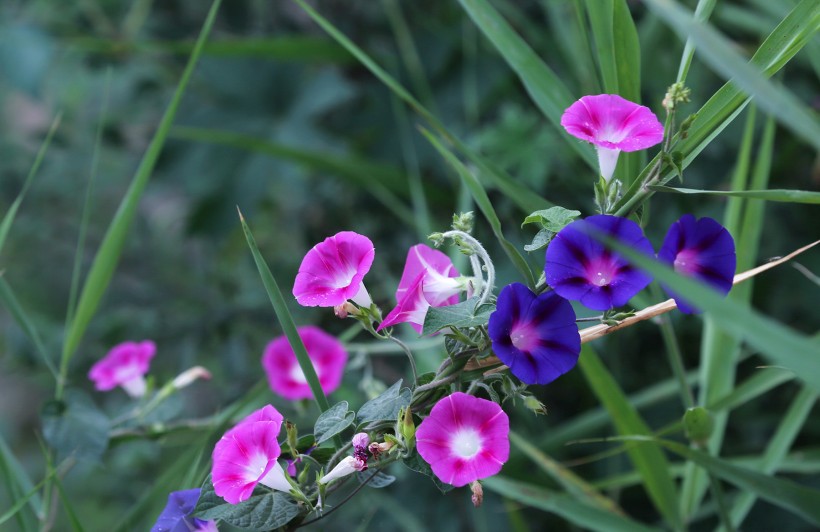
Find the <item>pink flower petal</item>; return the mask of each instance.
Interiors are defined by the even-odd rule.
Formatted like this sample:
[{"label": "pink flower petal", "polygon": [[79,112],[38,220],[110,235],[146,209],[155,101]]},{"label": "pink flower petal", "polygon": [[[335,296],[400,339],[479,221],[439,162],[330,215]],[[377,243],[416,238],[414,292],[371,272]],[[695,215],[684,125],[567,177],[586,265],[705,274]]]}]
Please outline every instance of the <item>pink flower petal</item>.
[{"label": "pink flower petal", "polygon": [[257,484],[262,482],[276,489],[281,489],[282,485],[275,482],[272,477],[285,476],[277,462],[281,450],[277,440],[283,419],[282,415],[272,406],[268,405],[252,413],[231,429],[217,442],[213,452],[212,480],[216,494],[222,497],[231,504],[236,504],[249,498]]},{"label": "pink flower petal", "polygon": [[497,403],[457,392],[440,400],[433,408],[429,416],[422,421],[416,432],[417,448],[422,458],[429,463],[433,472],[441,481],[458,487],[497,474],[509,457],[509,418]]},{"label": "pink flower petal", "polygon": [[620,150],[630,152],[649,148],[663,141],[663,126],[652,111],[648,108],[629,101],[617,95],[602,94],[583,97],[571,105],[564,113],[561,119],[561,125],[572,135],[604,148]]},{"label": "pink flower petal", "polygon": [[156,352],[156,347],[153,341],[147,340],[138,343],[134,342],[125,342],[117,345],[110,350],[105,357],[94,364],[88,374],[89,378],[95,382],[96,389],[102,391],[110,390],[127,382],[141,379],[144,374],[148,371],[150,363]]},{"label": "pink flower petal", "polygon": [[413,328],[420,334],[422,333],[423,325],[427,311],[431,305],[426,298],[423,289],[423,282],[425,278],[425,272],[422,270],[408,287],[402,298],[397,305],[384,319],[377,329],[379,331],[387,327],[395,325],[399,323],[410,323]]},{"label": "pink flower petal", "polygon": [[[289,400],[309,399],[314,397],[302,372],[295,355],[286,337],[281,336],[268,343],[262,358],[262,365],[266,372],[271,389],[276,393]],[[342,344],[335,338],[314,326],[305,326],[297,329],[317,373],[322,390],[328,395],[337,389],[341,382],[348,355]]]},{"label": "pink flower petal", "polygon": [[462,284],[455,280],[460,275],[447,255],[424,244],[419,244],[409,249],[404,269],[396,294],[396,300],[401,301],[410,286],[420,273],[425,273],[424,288],[424,293],[431,306],[446,306],[458,303],[458,295],[463,289]]},{"label": "pink flower petal", "polygon": [[294,282],[293,293],[300,305],[310,306],[335,307],[356,296],[362,288],[362,281],[372,264],[375,252],[372,242],[366,237],[353,232],[346,231],[338,233],[313,247],[304,257]]}]

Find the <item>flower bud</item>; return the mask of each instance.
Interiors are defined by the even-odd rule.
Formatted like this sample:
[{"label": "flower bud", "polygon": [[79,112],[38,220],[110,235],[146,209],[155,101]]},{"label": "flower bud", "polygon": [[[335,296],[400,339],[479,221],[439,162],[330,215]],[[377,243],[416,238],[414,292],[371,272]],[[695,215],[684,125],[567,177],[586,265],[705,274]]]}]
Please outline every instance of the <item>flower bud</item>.
[{"label": "flower bud", "polygon": [[524,401],[524,406],[535,414],[538,415],[547,415],[547,410],[546,406],[532,395],[527,394],[521,396]]},{"label": "flower bud", "polygon": [[361,312],[356,306],[349,301],[345,301],[345,302],[341,304],[334,307],[334,312],[337,317],[341,319],[347,318],[350,315],[354,316],[358,316]]},{"label": "flower bud", "polygon": [[713,419],[709,411],[703,407],[699,406],[687,409],[683,418],[683,425],[685,433],[688,439],[696,443],[701,444],[705,443],[711,435],[714,427]]},{"label": "flower bud", "polygon": [[352,439],[352,443],[353,447],[357,449],[362,448],[367,448],[370,442],[369,437],[367,433],[361,432],[363,433],[358,433],[354,435]]},{"label": "flower bud", "polygon": [[201,366],[195,366],[185,371],[180,374],[171,382],[174,389],[178,390],[191,384],[195,381],[201,378],[207,380],[211,378],[211,374],[208,370]]},{"label": "flower bud", "polygon": [[285,422],[285,426],[287,438],[287,444],[289,448],[291,455],[295,458],[298,454],[298,431],[296,425],[286,420]]},{"label": "flower bud", "polygon": [[411,450],[414,444],[416,428],[412,416],[410,407],[403,409],[403,414],[400,412],[401,428],[401,433],[404,439],[407,448]]},{"label": "flower bud", "polygon": [[471,233],[473,228],[474,220],[474,215],[472,211],[464,213],[456,214],[453,215],[453,221],[452,228],[458,231],[462,231],[466,233]]},{"label": "flower bud", "polygon": [[479,481],[476,480],[470,483],[470,487],[472,494],[471,499],[473,504],[476,508],[482,505],[483,499],[483,489]]}]

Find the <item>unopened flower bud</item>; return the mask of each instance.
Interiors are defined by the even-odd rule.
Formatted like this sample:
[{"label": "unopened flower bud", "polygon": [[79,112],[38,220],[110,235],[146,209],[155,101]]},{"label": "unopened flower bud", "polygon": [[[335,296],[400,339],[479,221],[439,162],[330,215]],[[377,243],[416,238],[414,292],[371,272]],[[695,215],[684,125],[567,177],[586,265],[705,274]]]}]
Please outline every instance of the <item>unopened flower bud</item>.
[{"label": "unopened flower bud", "polygon": [[386,441],[381,443],[374,442],[369,445],[368,450],[375,459],[378,459],[381,454],[390,450],[395,444],[390,441]]},{"label": "unopened flower bud", "polygon": [[341,304],[334,307],[334,312],[337,317],[341,319],[347,318],[349,315],[358,316],[361,312],[354,304],[349,301],[345,301],[345,302]]},{"label": "unopened flower bud", "polygon": [[711,435],[714,427],[713,419],[709,411],[703,407],[699,406],[688,408],[685,413],[683,419],[683,425],[686,436],[689,440],[699,444],[705,443]]},{"label": "unopened flower bud", "polygon": [[480,507],[483,501],[483,489],[479,481],[476,480],[470,483],[470,488],[472,492],[471,500],[475,508]]},{"label": "unopened flower bud", "polygon": [[203,367],[199,366],[195,366],[178,375],[172,382],[172,387],[178,390],[191,384],[195,381],[201,378],[207,380],[211,378],[211,373]]},{"label": "unopened flower bud", "polygon": [[317,481],[321,484],[327,484],[337,479],[351,474],[357,471],[361,471],[366,469],[366,465],[363,466],[357,459],[352,456],[348,456],[342,460],[327,474]]},{"label": "unopened flower bud", "polygon": [[404,439],[406,446],[411,449],[414,443],[416,429],[410,408],[405,408],[400,416],[401,424],[401,433]]},{"label": "unopened flower bud", "polygon": [[363,433],[358,433],[353,436],[352,440],[352,444],[356,449],[361,448],[367,448],[370,442],[369,437],[367,433],[361,432]]},{"label": "unopened flower bud", "polygon": [[453,215],[453,221],[452,228],[458,231],[462,231],[466,233],[471,233],[473,228],[474,220],[474,215],[472,211],[464,213],[456,214]]},{"label": "unopened flower bud", "polygon": [[428,238],[433,244],[435,247],[439,247],[443,244],[444,240],[444,237],[442,233],[438,232],[429,235]]},{"label": "unopened flower bud", "polygon": [[296,425],[289,421],[285,421],[285,426],[287,438],[287,443],[290,451],[293,456],[296,457],[298,453],[298,431]]},{"label": "unopened flower bud", "polygon": [[664,108],[668,111],[672,111],[681,103],[688,103],[690,100],[691,90],[685,86],[682,82],[677,82],[669,87],[662,103]]},{"label": "unopened flower bud", "polygon": [[537,415],[547,415],[547,410],[546,406],[532,395],[523,395],[522,397],[524,401],[524,406],[531,411]]}]

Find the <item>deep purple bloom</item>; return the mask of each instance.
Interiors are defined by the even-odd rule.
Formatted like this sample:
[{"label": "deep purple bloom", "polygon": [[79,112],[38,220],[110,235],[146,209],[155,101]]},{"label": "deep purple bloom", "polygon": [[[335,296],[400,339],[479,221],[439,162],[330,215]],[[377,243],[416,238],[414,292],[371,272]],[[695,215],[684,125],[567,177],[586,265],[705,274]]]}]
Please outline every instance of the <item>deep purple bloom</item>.
[{"label": "deep purple bloom", "polygon": [[210,520],[202,520],[191,516],[200,495],[200,488],[186,490],[169,493],[167,504],[150,532],[188,532],[192,531],[217,532],[215,522]]},{"label": "deep purple bloom", "polygon": [[503,288],[497,299],[497,308],[489,318],[488,329],[494,351],[500,360],[510,368],[511,373],[525,384],[548,384],[576,366],[580,351],[580,338],[575,313],[569,302],[554,292],[543,293],[537,296],[523,284],[513,283]]},{"label": "deep purple bloom", "polygon": [[[732,236],[724,227],[712,218],[704,217],[696,220],[691,214],[686,214],[670,226],[658,255],[658,259],[672,265],[676,272],[693,277],[706,283],[723,295],[727,294],[732,287],[736,264],[735,244]],[[673,297],[679,309],[688,314],[701,312],[678,295],[664,286],[665,290]]]},{"label": "deep purple bloom", "polygon": [[607,215],[595,215],[582,220],[576,220],[561,230],[550,243],[546,252],[545,274],[547,283],[561,296],[570,300],[578,300],[587,307],[596,310],[605,310],[624,305],[653,280],[651,275],[633,266],[621,255],[608,249],[593,236],[596,231],[600,234],[617,240],[621,243],[649,256],[654,254],[652,246],[639,226],[629,219]]}]

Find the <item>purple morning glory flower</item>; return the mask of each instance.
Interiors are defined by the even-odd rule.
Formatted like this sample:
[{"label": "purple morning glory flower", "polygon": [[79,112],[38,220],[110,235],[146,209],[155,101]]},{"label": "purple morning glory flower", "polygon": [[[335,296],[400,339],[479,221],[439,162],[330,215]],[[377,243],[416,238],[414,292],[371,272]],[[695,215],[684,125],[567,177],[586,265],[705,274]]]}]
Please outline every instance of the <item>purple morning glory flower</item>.
[{"label": "purple morning glory flower", "polygon": [[[670,226],[658,255],[660,261],[673,265],[676,272],[693,277],[708,284],[723,295],[727,294],[732,287],[736,264],[735,244],[732,236],[724,227],[712,218],[704,217],[696,220],[691,214],[686,214]],[[701,312],[664,285],[664,288],[675,301],[681,312],[691,314]]]},{"label": "purple morning glory flower", "polygon": [[218,532],[215,522],[210,520],[206,521],[191,516],[200,495],[200,488],[171,492],[168,497],[168,503],[150,532],[189,532],[193,530],[205,532]]},{"label": "purple morning glory flower", "polygon": [[593,229],[651,257],[655,252],[638,224],[628,219],[609,215],[595,215],[581,220],[576,220],[561,230],[550,243],[546,252],[545,275],[546,281],[561,297],[571,300],[578,300],[587,307],[596,310],[608,310],[625,304],[652,281],[652,275],[631,265],[624,257],[609,249],[593,236]]},{"label": "purple morning glory flower", "polygon": [[496,309],[489,318],[488,332],[492,341],[493,350],[499,359],[510,368],[511,373],[525,384],[548,384],[576,366],[580,351],[580,335],[575,321],[576,315],[570,303],[554,292],[543,293],[537,296],[523,284],[513,283],[503,288],[498,296]]}]

